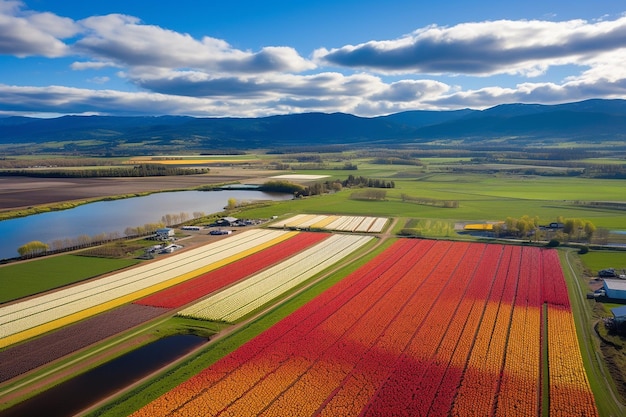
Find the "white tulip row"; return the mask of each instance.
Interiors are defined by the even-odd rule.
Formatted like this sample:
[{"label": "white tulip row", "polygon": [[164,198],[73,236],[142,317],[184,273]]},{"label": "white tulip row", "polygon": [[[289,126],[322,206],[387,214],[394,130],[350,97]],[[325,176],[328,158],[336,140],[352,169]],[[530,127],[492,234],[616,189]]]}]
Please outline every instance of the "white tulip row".
[{"label": "white tulip row", "polygon": [[285,234],[287,232],[254,229],[219,241],[134,268],[119,272],[106,277],[74,286],[0,308],[0,338],[8,336],[116,299],[201,269],[211,264],[266,243]]},{"label": "white tulip row", "polygon": [[387,218],[376,218],[374,222],[369,226],[368,232],[377,233],[378,233],[382,232],[388,220]]},{"label": "white tulip row", "polygon": [[315,215],[317,216],[313,216],[305,221],[300,223],[298,223],[298,227],[303,228],[307,228],[312,226],[317,223],[324,221],[325,219],[329,217],[330,216],[322,215]]},{"label": "white tulip row", "polygon": [[208,320],[233,322],[241,318],[303,282],[355,251],[373,238],[368,236],[348,235],[334,235],[324,241],[296,255],[291,258],[250,277],[179,312],[178,315]]},{"label": "white tulip row", "polygon": [[[328,230],[355,232],[363,232],[380,233],[389,219],[385,218],[362,216],[339,216],[337,219],[321,228]],[[299,214],[289,218],[273,223],[270,227],[277,228],[291,227],[304,229],[310,227],[315,227],[315,224],[320,223],[331,216],[321,215],[311,215]]]},{"label": "white tulip row", "polygon": [[275,228],[281,228],[289,226],[296,226],[300,224],[300,222],[304,222],[311,215],[299,214],[292,217],[273,223],[271,226]]}]

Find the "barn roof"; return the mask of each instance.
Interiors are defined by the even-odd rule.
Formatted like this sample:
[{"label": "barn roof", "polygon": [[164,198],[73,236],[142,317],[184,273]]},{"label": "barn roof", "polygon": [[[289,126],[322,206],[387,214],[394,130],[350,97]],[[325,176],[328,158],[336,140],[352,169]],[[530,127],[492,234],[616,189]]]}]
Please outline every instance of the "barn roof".
[{"label": "barn roof", "polygon": [[621,307],[612,308],[611,311],[614,317],[617,318],[625,318],[626,316],[626,306],[619,306]]},{"label": "barn roof", "polygon": [[626,280],[614,279],[615,280],[609,279],[605,279],[604,281],[604,285],[606,289],[613,290],[622,291],[626,291]]}]

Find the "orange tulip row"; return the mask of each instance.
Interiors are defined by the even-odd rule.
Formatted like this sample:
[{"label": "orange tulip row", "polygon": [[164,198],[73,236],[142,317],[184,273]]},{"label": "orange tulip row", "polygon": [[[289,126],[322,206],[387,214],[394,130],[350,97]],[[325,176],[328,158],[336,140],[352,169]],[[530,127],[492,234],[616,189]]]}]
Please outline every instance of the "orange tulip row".
[{"label": "orange tulip row", "polygon": [[557,306],[549,306],[547,311],[548,347],[548,361],[550,381],[550,416],[568,416],[575,415],[592,417],[598,415],[594,400],[584,368],[581,355],[572,353],[580,352],[575,327],[571,310]]},{"label": "orange tulip row", "polygon": [[540,408],[541,326],[540,295],[541,291],[539,275],[533,273],[537,268],[538,257],[536,248],[523,248],[520,259],[517,289],[506,348],[505,359],[495,415],[500,416],[520,415],[531,416],[539,416]]},{"label": "orange tulip row", "polygon": [[495,272],[495,278],[471,352],[467,362],[466,369],[453,404],[451,414],[455,416],[487,416],[491,414],[495,404],[500,373],[504,357],[512,307],[512,304],[500,301],[513,299],[518,278],[517,274],[510,270],[509,266],[518,248],[508,246],[504,248]]},{"label": "orange tulip row", "polygon": [[[545,283],[543,272],[557,267],[544,265],[558,260],[540,249],[458,242],[399,240],[385,252],[279,323],[188,381],[138,411],[134,416],[236,416],[247,415],[270,416],[375,416],[380,415],[441,416],[541,415],[542,327],[541,309]],[[550,375],[550,414],[596,416],[586,410],[595,408],[585,377],[581,359],[571,353],[578,351],[573,327],[567,327],[570,311],[561,309],[565,315],[549,309],[548,320]],[[565,396],[576,396],[580,401],[563,404]],[[554,346],[559,346],[567,355],[559,356]]]}]

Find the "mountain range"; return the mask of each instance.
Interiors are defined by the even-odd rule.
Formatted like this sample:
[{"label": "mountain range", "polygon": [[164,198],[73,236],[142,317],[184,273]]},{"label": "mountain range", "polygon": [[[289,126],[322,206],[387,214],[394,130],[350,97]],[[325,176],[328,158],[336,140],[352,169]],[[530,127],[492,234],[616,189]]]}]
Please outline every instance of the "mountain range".
[{"label": "mountain range", "polygon": [[523,104],[506,104],[483,110],[427,111],[409,111],[369,118],[340,113],[305,113],[252,118],[200,118],[184,116],[138,116],[130,117],[108,116],[65,116],[56,118],[0,117],[0,144],[39,144],[49,142],[90,142],[99,149],[112,149],[121,145],[140,144],[168,147],[175,145],[188,150],[215,149],[245,149],[297,147],[319,145],[395,145],[449,140],[476,143],[495,140],[508,140],[526,144],[539,142],[624,140],[626,136],[626,100],[593,100],[555,105]]}]

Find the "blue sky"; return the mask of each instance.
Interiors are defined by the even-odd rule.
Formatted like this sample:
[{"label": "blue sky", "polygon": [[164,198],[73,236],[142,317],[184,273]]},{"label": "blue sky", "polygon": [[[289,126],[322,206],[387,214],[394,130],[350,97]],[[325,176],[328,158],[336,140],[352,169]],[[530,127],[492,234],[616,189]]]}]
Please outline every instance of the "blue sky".
[{"label": "blue sky", "polygon": [[165,1],[123,0],[91,1],[79,0],[0,0],[0,115],[56,116],[66,114],[141,115],[188,115],[204,117],[250,117],[303,112],[345,112],[366,117],[410,110],[482,109],[505,103],[537,103],[552,104],[596,98],[626,98],[626,3],[622,0],[570,1],[445,0],[425,2],[411,0],[230,1],[190,0]]}]

